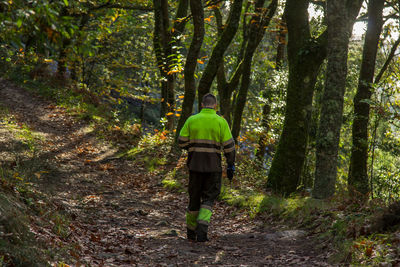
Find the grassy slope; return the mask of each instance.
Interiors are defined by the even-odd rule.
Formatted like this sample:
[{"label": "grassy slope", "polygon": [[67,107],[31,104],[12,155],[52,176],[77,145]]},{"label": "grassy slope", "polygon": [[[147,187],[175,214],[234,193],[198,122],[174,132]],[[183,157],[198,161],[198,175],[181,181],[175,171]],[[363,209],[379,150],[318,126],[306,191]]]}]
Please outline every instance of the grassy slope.
[{"label": "grassy slope", "polygon": [[0,136],[2,140],[0,175],[0,266],[45,266],[56,257],[53,252],[60,250],[48,242],[52,239],[56,240],[61,237],[65,228],[64,223],[66,216],[47,200],[46,196],[38,190],[39,178],[43,175],[46,163],[39,160],[36,156],[37,143],[42,141],[41,137],[26,126],[17,122],[4,107],[0,106]]}]

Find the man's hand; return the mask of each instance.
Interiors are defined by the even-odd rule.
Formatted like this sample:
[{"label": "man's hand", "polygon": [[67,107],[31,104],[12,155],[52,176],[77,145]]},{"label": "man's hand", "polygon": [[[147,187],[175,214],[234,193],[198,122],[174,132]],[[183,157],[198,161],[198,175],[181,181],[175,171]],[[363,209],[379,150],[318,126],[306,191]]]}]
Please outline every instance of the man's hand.
[{"label": "man's hand", "polygon": [[234,164],[229,164],[227,168],[227,177],[231,182],[232,180],[234,175],[235,169],[235,168]]}]

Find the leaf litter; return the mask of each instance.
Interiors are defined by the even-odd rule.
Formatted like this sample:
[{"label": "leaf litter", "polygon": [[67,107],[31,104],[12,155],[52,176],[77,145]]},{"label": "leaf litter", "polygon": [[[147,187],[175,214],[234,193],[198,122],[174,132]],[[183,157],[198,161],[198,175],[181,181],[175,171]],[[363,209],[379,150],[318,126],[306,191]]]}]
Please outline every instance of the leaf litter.
[{"label": "leaf litter", "polygon": [[69,115],[64,109],[35,96],[12,84],[3,80],[3,86],[0,90],[0,101],[18,120],[45,136],[45,140],[41,143],[39,157],[50,162],[58,171],[58,175],[53,177],[49,174],[40,173],[40,189],[48,195],[54,205],[66,211],[71,217],[68,227],[68,234],[59,238],[46,228],[35,226],[31,230],[37,237],[54,246],[69,248],[70,257],[61,261],[71,266],[275,266],[332,266],[326,262],[330,252],[318,250],[313,237],[304,232],[279,230],[267,225],[260,218],[250,219],[246,212],[228,206],[222,202],[216,203],[209,233],[210,242],[204,243],[189,242],[186,238],[185,214],[188,198],[186,193],[169,191],[161,185],[162,177],[150,175],[143,164],[124,160],[115,160],[105,163],[101,160],[114,153],[115,149],[97,139],[93,133],[84,129],[88,126]]}]

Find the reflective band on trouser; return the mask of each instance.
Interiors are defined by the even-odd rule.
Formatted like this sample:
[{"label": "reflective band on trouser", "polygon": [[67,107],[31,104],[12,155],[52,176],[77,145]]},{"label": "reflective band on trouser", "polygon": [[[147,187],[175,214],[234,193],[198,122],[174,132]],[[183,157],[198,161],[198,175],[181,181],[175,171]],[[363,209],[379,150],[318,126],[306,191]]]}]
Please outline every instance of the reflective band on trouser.
[{"label": "reflective band on trouser", "polygon": [[187,228],[193,230],[195,230],[197,226],[197,219],[199,212],[200,211],[187,211],[186,214],[186,218]]},{"label": "reflective band on trouser", "polygon": [[205,205],[201,207],[197,218],[197,222],[201,224],[209,225],[211,218],[212,214],[211,207]]}]

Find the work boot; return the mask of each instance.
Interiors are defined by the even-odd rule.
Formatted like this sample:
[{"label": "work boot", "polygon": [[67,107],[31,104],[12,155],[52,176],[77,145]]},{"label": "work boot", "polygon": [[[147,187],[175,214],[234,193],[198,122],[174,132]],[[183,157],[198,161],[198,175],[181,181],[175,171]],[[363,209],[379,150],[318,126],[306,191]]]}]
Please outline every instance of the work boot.
[{"label": "work boot", "polygon": [[187,239],[189,240],[196,241],[196,233],[195,231],[188,228],[187,229]]},{"label": "work boot", "polygon": [[210,240],[207,237],[208,226],[203,224],[198,223],[196,230],[197,238],[197,242],[205,242]]},{"label": "work boot", "polygon": [[197,242],[204,242],[209,241],[208,236],[207,238],[207,233],[201,233],[203,234],[198,234],[197,237]]}]

